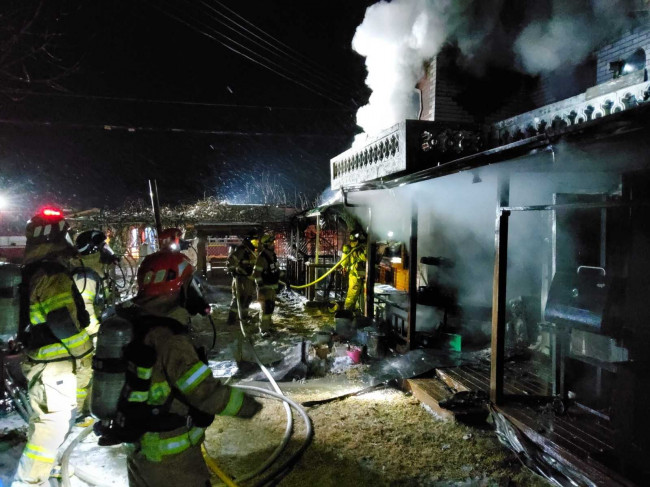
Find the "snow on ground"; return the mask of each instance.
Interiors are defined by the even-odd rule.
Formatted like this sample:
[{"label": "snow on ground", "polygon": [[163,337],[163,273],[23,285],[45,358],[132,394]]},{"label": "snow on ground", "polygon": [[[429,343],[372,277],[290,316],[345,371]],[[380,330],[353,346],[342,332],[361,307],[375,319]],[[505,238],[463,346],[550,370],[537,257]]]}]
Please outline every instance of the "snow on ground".
[{"label": "snow on ground", "polygon": [[[547,485],[521,467],[514,455],[501,447],[490,429],[479,430],[441,421],[430,414],[414,399],[401,391],[385,389],[307,409],[315,426],[314,441],[295,468],[280,484],[287,487],[308,485],[340,487],[344,485],[371,486],[397,485],[451,487],[498,486],[539,486]],[[219,466],[231,474],[240,476],[260,465],[279,444],[286,424],[283,408],[278,401],[264,400],[264,409],[250,421],[218,416],[206,434],[206,447]],[[268,383],[252,381],[259,373],[250,348],[240,339],[240,327],[225,325],[230,299],[230,289],[215,287],[212,291],[212,316],[216,326],[215,335],[207,318],[199,317],[192,322],[195,344],[210,347],[216,337],[216,348],[208,353],[211,367],[215,375],[231,383],[242,381],[247,384],[268,387]],[[283,367],[276,360],[294,354],[303,340],[312,341],[319,330],[334,329],[334,317],[329,312],[304,306],[304,301],[295,295],[284,293],[274,316],[277,333],[266,339],[253,336],[256,353],[275,370]],[[318,400],[345,394],[365,387],[374,365],[355,364],[345,355],[345,346],[332,347],[326,359],[317,357],[313,348],[307,347],[310,376],[305,380],[279,383],[287,395],[297,401]],[[75,450],[70,462],[77,473],[71,480],[73,487],[87,487],[79,477],[90,476],[100,480],[97,485],[115,487],[128,485],[125,462],[126,450],[125,446],[99,447],[95,435],[91,433]],[[26,427],[16,414],[0,418],[0,481],[7,486],[24,446]],[[294,452],[304,437],[304,425],[296,416],[295,434],[288,446]],[[69,442],[82,430],[76,426],[70,436]],[[235,360],[240,352],[244,355]]]}]

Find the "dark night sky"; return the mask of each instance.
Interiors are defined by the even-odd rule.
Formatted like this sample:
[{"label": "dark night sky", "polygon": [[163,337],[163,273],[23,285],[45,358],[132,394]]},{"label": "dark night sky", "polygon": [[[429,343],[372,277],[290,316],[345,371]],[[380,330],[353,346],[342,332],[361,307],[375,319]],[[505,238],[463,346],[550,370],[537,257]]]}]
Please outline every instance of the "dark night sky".
[{"label": "dark night sky", "polygon": [[[60,81],[64,92],[41,86],[8,85],[0,104],[0,191],[11,192],[15,204],[36,205],[51,202],[79,208],[94,206],[119,206],[127,197],[145,197],[147,178],[157,178],[162,202],[192,201],[205,195],[217,195],[241,202],[261,178],[284,187],[292,204],[295,192],[318,194],[329,184],[329,158],[348,148],[357,129],[354,122],[357,106],[366,103],[369,93],[364,84],[365,71],[363,59],[351,51],[351,39],[370,1],[337,0],[317,3],[294,0],[257,0],[240,3],[232,0],[163,0],[149,3],[143,0],[83,1],[84,5],[57,23],[64,36],[59,42],[66,62],[79,62],[78,70]],[[316,63],[314,68],[305,63],[291,64],[286,53],[275,56],[250,41],[255,25]],[[225,40],[222,33],[252,50],[243,52],[277,64],[273,67],[327,95],[327,99],[223,47],[197,30]],[[106,99],[100,97],[177,101],[231,105],[213,106]],[[45,94],[23,96],[17,101],[6,95],[7,90],[17,88]],[[103,126],[137,127],[133,133],[123,129],[104,130]],[[191,27],[165,15],[161,9],[183,18]],[[246,35],[247,39],[220,23],[224,22]],[[237,21],[239,26],[229,23],[220,12]],[[225,5],[251,24],[224,9]],[[313,77],[320,68],[323,78]]]}]

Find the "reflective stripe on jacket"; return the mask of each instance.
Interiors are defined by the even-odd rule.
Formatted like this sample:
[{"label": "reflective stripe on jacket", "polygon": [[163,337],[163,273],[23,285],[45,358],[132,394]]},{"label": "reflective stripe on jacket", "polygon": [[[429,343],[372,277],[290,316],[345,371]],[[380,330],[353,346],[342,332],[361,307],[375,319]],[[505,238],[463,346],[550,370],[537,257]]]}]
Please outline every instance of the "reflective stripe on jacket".
[{"label": "reflective stripe on jacket", "polygon": [[277,257],[275,253],[267,249],[263,249],[259,254],[255,263],[255,267],[253,272],[253,276],[258,287],[269,286],[276,288],[279,280],[280,270],[277,263]]},{"label": "reflective stripe on jacket", "polygon": [[[85,329],[88,324],[88,318],[83,306],[83,302],[72,279],[65,271],[65,267],[59,264],[46,263],[40,268],[38,263],[34,263],[36,270],[28,274],[29,309],[30,341],[25,344],[27,356],[36,361],[49,361],[82,357],[92,351],[92,343],[88,334]],[[69,321],[64,334],[59,330],[53,331],[51,327],[52,323],[47,323],[54,311],[65,310]]]},{"label": "reflective stripe on jacket", "polygon": [[[188,335],[177,333],[168,326],[154,326],[145,335],[143,341],[145,345],[154,349],[156,354],[155,362],[151,370],[137,369],[138,378],[150,379],[148,390],[144,391],[131,390],[128,397],[129,402],[138,403],[145,403],[153,407],[161,406],[161,414],[168,414],[183,418],[193,417],[187,424],[198,424],[194,419],[197,412],[207,418],[222,413],[238,412],[243,399],[239,394],[232,394],[230,387],[222,385],[213,375],[209,367],[200,360]],[[139,443],[141,450],[150,461],[160,461],[167,455],[177,454],[202,441],[204,428],[190,426],[163,432],[147,431],[141,436]]]},{"label": "reflective stripe on jacket", "polygon": [[[149,461],[154,462],[161,462],[165,456],[177,454],[186,450],[190,447],[199,444],[203,441],[205,428],[193,427],[188,430],[179,432],[156,433],[152,432],[145,433],[140,440],[140,447],[142,452]],[[166,436],[170,434],[173,436]]]},{"label": "reflective stripe on jacket", "polygon": [[253,269],[257,255],[253,250],[244,244],[241,244],[230,254],[227,260],[227,269],[231,274],[243,276],[251,276]]}]

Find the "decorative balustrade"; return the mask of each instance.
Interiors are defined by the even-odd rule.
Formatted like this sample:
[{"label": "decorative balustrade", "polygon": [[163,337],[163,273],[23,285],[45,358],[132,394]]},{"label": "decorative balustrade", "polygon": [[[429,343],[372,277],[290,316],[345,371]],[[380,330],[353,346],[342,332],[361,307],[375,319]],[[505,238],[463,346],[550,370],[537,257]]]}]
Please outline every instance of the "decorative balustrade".
[{"label": "decorative balustrade", "polygon": [[630,79],[598,85],[579,95],[510,118],[485,127],[484,136],[477,130],[450,126],[441,122],[408,120],[395,125],[368,141],[361,147],[354,147],[330,160],[332,189],[339,189],[387,177],[406,174],[432,167],[479,152],[487,147],[496,148],[545,133],[561,134],[563,130],[642,105],[650,101],[650,83],[641,77],[638,83],[630,84]]},{"label": "decorative balustrade", "polygon": [[419,169],[478,151],[482,146],[482,141],[478,133],[464,129],[452,128],[440,123],[428,121],[407,120],[397,124],[369,140],[361,147],[354,147],[332,159],[330,164],[331,170],[331,188],[336,189]]},{"label": "decorative balustrade", "polygon": [[650,82],[643,82],[607,93],[591,95],[590,91],[516,116],[499,122],[492,125],[492,138],[497,142],[497,146],[504,145],[551,131],[557,131],[626,110],[628,110],[645,103],[650,99]]}]

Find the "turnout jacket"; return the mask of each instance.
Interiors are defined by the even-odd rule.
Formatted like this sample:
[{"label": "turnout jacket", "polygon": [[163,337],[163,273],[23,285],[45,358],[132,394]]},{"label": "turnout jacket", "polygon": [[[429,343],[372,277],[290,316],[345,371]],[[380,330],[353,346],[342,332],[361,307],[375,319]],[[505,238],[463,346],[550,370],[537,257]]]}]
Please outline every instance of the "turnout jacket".
[{"label": "turnout jacket", "polygon": [[44,362],[80,358],[90,353],[93,348],[91,340],[85,328],[89,325],[89,317],[80,294],[66,266],[56,259],[35,261],[24,266],[22,271],[23,281],[21,285],[21,340],[25,346],[27,356],[33,361]]},{"label": "turnout jacket", "polygon": [[367,254],[365,244],[359,244],[355,247],[351,248],[350,252],[342,256],[347,259],[344,261],[343,266],[351,275],[357,278],[365,278]]},{"label": "turnout jacket", "polygon": [[264,247],[257,257],[253,274],[253,277],[258,287],[258,288],[267,287],[277,287],[280,277],[280,270],[278,266],[276,253],[265,248]]},{"label": "turnout jacket", "polygon": [[152,366],[141,364],[129,366],[145,386],[142,391],[137,388],[125,391],[126,400],[138,408],[139,404],[150,411],[147,416],[154,419],[138,425],[142,428],[142,434],[137,441],[142,451],[150,461],[162,461],[165,456],[179,453],[203,441],[204,433],[216,414],[225,415],[236,415],[241,408],[244,398],[243,391],[222,385],[219,380],[214,378],[210,369],[200,358],[190,339],[187,328],[174,319],[149,315],[141,315],[132,320],[141,344],[154,351],[155,359]]},{"label": "turnout jacket", "polygon": [[236,247],[236,248],[229,256],[227,260],[227,270],[234,276],[250,276],[253,272],[254,267],[257,256],[254,249],[244,243]]}]

